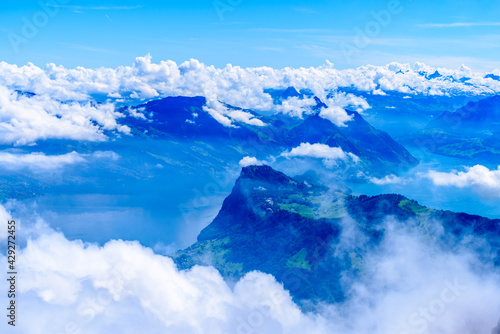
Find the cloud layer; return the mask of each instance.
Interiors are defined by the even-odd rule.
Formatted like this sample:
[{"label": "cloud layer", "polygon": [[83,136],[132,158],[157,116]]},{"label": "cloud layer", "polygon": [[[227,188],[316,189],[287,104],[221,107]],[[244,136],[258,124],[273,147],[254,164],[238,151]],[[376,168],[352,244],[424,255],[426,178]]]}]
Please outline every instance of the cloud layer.
[{"label": "cloud layer", "polygon": [[[411,222],[403,224],[388,220],[385,226],[387,234],[379,246],[367,253],[358,253],[366,241],[354,220],[345,219],[340,242],[331,245],[336,253],[348,251],[361,274],[357,280],[345,273],[342,283],[347,292],[347,301],[338,304],[318,305],[317,312],[303,313],[291,299],[289,294],[272,276],[257,272],[251,272],[234,284],[228,285],[214,268],[197,266],[189,270],[178,270],[170,258],[157,254],[136,242],[113,240],[102,246],[69,240],[40,221],[34,226],[23,225],[22,231],[28,239],[27,244],[21,251],[18,262],[19,274],[18,296],[20,317],[17,328],[19,332],[32,334],[76,332],[97,334],[110,332],[135,333],[141,330],[150,333],[215,333],[276,333],[355,334],[420,333],[467,334],[488,332],[495,326],[500,310],[500,291],[497,272],[478,263],[468,245],[473,244],[483,247],[480,240],[469,239],[461,248],[452,252],[442,249],[431,241],[443,238],[443,231],[437,223],[424,230]],[[0,227],[4,230],[9,214],[0,205]],[[0,234],[0,244],[5,244],[6,235]],[[6,265],[6,257],[2,254],[0,260],[2,266]],[[5,290],[7,282],[1,281],[0,288]]]},{"label": "cloud layer", "polygon": [[0,167],[9,170],[19,170],[27,168],[38,173],[45,173],[51,170],[56,170],[66,166],[88,162],[88,158],[117,160],[119,156],[115,153],[110,151],[98,151],[91,154],[80,154],[76,152],[73,152],[61,155],[48,155],[38,152],[27,154],[13,153],[2,151],[0,151]]},{"label": "cloud layer", "polygon": [[31,96],[20,94],[4,87],[0,86],[0,144],[8,144],[21,145],[32,144],[38,140],[55,139],[65,139],[95,141],[103,141],[107,139],[104,131],[116,131],[127,135],[131,131],[127,126],[119,125],[116,120],[124,115],[116,112],[113,104],[102,104],[96,105],[90,102],[72,102],[64,103],[49,95]]},{"label": "cloud layer", "polygon": [[368,177],[369,182],[380,186],[384,185],[393,184],[405,184],[408,180],[404,178],[399,177],[393,174],[389,174],[391,175],[387,175],[382,178],[370,177]]},{"label": "cloud layer", "polygon": [[302,143],[298,146],[289,151],[284,152],[280,155],[286,158],[304,157],[308,157],[322,159],[327,166],[332,164],[336,160],[345,160],[343,161],[351,160],[356,163],[360,161],[359,157],[351,153],[346,153],[339,147],[331,147],[325,144],[321,144],[317,143],[313,144],[307,143]]},{"label": "cloud layer", "polygon": [[440,172],[436,171],[429,171],[426,176],[431,179],[436,186],[452,186],[462,188],[471,188],[480,193],[487,195],[493,195],[500,198],[500,165],[495,171],[481,165],[476,165],[472,167],[466,167],[465,171]]},{"label": "cloud layer", "polygon": [[[350,108],[361,111],[370,107],[363,98],[341,92],[337,89],[345,87],[378,94],[393,91],[409,94],[437,95],[492,94],[500,92],[500,81],[485,77],[485,73],[476,73],[464,66],[457,70],[442,68],[437,69],[418,63],[414,65],[394,63],[383,66],[365,66],[354,69],[338,70],[329,62],[320,67],[274,69],[269,67],[245,68],[228,64],[224,69],[208,66],[194,59],[178,64],[172,61],[153,62],[150,55],[137,58],[132,66],[121,66],[115,69],[107,68],[90,69],[79,67],[71,70],[51,63],[42,69],[30,63],[21,67],[0,61],[0,143],[22,145],[29,144],[41,139],[66,139],[100,141],[108,139],[103,131],[114,131],[126,134],[131,130],[118,124],[123,115],[115,111],[114,103],[138,103],[142,100],[173,96],[205,96],[208,102],[205,110],[221,123],[227,126],[233,126],[233,122],[242,122],[256,126],[266,126],[263,122],[243,110],[228,109],[225,104],[245,109],[280,112],[300,117],[309,112],[316,103],[312,98],[291,97],[275,105],[272,97],[264,91],[271,88],[286,88],[292,86],[299,90],[304,89],[312,93],[328,106],[321,111],[322,116],[341,126],[351,119],[343,109]],[[16,91],[35,93],[35,97],[16,93]],[[427,78],[437,70],[441,77]],[[107,102],[103,104],[89,103],[95,99]]]},{"label": "cloud layer", "polygon": [[[152,98],[162,96],[182,95],[189,96],[201,95],[211,99],[216,99],[232,105],[245,108],[264,109],[273,105],[269,95],[264,93],[262,89],[294,86],[297,89],[310,89],[317,96],[321,98],[328,92],[341,87],[352,87],[364,91],[394,91],[435,95],[441,95],[449,93],[491,93],[500,91],[500,82],[490,78],[484,79],[484,73],[476,73],[464,66],[457,70],[442,68],[433,68],[420,63],[414,65],[394,63],[383,66],[363,66],[355,69],[337,70],[330,62],[315,68],[293,68],[275,69],[267,67],[250,68],[228,65],[222,69],[205,65],[194,59],[185,62],[179,65],[172,61],[153,63],[150,55],[143,57],[138,57],[132,66],[122,66],[115,69],[106,68],[88,69],[81,67],[69,69],[49,63],[43,70],[31,64],[20,67],[2,62],[0,64],[0,84],[13,89],[33,92],[40,95],[47,94],[61,100],[86,100],[94,94],[104,94],[110,97],[135,98]],[[432,74],[438,69],[442,77],[428,79],[425,74]],[[460,82],[461,78],[468,78],[467,83]]]},{"label": "cloud layer", "polygon": [[256,165],[256,166],[265,164],[261,161],[254,157],[247,156],[243,158],[239,161],[240,168],[241,167],[246,167]]},{"label": "cloud layer", "polygon": [[[218,271],[210,267],[196,267],[187,271],[179,271],[171,259],[157,254],[135,242],[111,241],[102,247],[86,244],[79,241],[69,241],[60,233],[50,232],[30,241],[21,254],[19,289],[21,293],[23,321],[19,320],[18,326],[23,333],[64,332],[68,326],[82,332],[107,333],[111,327],[114,331],[133,333],[145,328],[150,333],[245,333],[256,330],[268,333],[301,333],[303,328],[325,331],[321,324],[303,314],[292,301],[290,296],[272,276],[256,272],[249,273],[231,288],[226,284]],[[27,320],[38,319],[36,323]]]}]

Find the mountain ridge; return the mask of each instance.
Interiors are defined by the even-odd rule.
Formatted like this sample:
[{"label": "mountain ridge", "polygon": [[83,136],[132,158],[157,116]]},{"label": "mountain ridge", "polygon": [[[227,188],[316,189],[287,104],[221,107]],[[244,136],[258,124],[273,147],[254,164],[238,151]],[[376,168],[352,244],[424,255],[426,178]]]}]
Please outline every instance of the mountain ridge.
[{"label": "mountain ridge", "polygon": [[[255,270],[271,274],[289,290],[298,303],[312,300],[316,302],[338,302],[344,300],[346,291],[342,288],[341,275],[355,276],[360,274],[352,257],[362,256],[376,248],[386,235],[386,219],[394,220],[402,228],[411,228],[412,233],[420,234],[441,247],[459,249],[466,239],[468,232],[488,243],[493,255],[484,255],[484,261],[500,267],[500,221],[477,216],[427,208],[401,195],[389,194],[374,196],[354,196],[317,184],[311,184],[288,176],[267,166],[250,166],[243,169],[231,193],[225,200],[216,218],[200,232],[196,243],[184,250],[178,252],[173,257],[179,267],[186,269],[198,264],[215,266],[227,280],[237,280],[246,273]],[[339,241],[346,222],[357,227],[367,241],[362,247],[354,246],[350,249],[338,249]],[[432,232],[439,224],[446,232],[440,236]]]},{"label": "mountain ridge", "polygon": [[[132,108],[141,111],[141,117],[126,116],[124,124],[133,128],[134,135],[167,138],[180,138],[213,141],[239,146],[246,152],[250,154],[258,150],[261,154],[269,156],[277,156],[298,146],[303,143],[318,144],[324,144],[334,147],[339,147],[347,153],[352,153],[359,157],[362,162],[358,167],[379,176],[390,174],[397,174],[418,164],[418,160],[413,157],[408,151],[385,132],[375,129],[358,113],[354,111],[346,111],[353,117],[346,127],[339,127],[330,121],[319,116],[319,111],[307,116],[303,119],[280,114],[265,116],[249,110],[242,110],[263,122],[267,126],[256,126],[240,122],[235,122],[236,127],[225,126],[217,121],[204,108],[207,99],[200,97],[171,97],[153,101]],[[120,111],[126,114],[128,109],[124,108]]]},{"label": "mountain ridge", "polygon": [[440,116],[428,123],[425,129],[409,135],[402,141],[409,147],[419,143],[425,143],[425,149],[438,154],[462,159],[478,164],[490,165],[495,168],[500,162],[500,147],[499,143],[500,133],[500,94],[482,99],[476,102],[472,101],[461,107],[453,111],[445,111]]}]

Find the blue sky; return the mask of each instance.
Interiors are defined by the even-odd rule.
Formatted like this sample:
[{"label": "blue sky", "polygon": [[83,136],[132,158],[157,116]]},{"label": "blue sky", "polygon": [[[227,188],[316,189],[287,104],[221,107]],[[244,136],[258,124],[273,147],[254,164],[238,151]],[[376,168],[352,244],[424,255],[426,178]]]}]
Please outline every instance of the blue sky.
[{"label": "blue sky", "polygon": [[[51,62],[69,67],[114,67],[131,64],[135,57],[150,53],[155,61],[170,59],[179,62],[192,58],[220,67],[228,63],[242,66],[305,67],[322,65],[327,58],[338,68],[349,68],[367,64],[382,65],[394,61],[414,63],[420,61],[433,66],[459,67],[463,63],[476,70],[490,71],[500,67],[500,1],[404,1],[391,7],[391,0],[358,1],[238,0],[129,1],[25,0],[3,4],[0,20],[0,60],[20,65],[32,62],[41,67]],[[389,7],[398,9],[378,22],[372,13],[388,12]],[[35,31],[27,29],[34,24]]]}]

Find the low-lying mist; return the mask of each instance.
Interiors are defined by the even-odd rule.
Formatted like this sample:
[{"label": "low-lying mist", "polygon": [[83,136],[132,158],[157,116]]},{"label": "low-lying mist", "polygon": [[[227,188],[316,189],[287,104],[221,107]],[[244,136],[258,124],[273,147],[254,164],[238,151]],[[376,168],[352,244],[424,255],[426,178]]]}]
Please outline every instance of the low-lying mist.
[{"label": "low-lying mist", "polygon": [[[425,229],[418,228],[410,222],[404,223],[389,219],[384,222],[385,237],[377,246],[369,246],[353,219],[347,218],[343,220],[341,241],[331,245],[334,254],[355,249],[358,274],[344,273],[342,283],[348,299],[343,303],[316,305],[316,312],[306,312],[294,303],[290,295],[274,277],[265,273],[251,272],[233,286],[226,283],[218,271],[211,267],[197,266],[190,270],[179,271],[171,259],[143,246],[138,242],[111,240],[103,246],[68,240],[62,233],[57,232],[41,219],[25,219],[21,237],[26,243],[19,256],[19,333],[136,333],[141,330],[150,333],[338,333],[346,334],[371,333],[379,334],[432,333],[448,334],[490,333],[500,316],[500,276],[498,270],[484,261],[490,251],[485,241],[472,235],[457,241],[448,239],[438,222]],[[11,215],[1,208],[2,225]],[[0,243],[5,246],[6,235],[1,235]],[[6,266],[6,256],[0,258],[1,265]],[[0,288],[6,288],[6,283],[2,282]]]}]

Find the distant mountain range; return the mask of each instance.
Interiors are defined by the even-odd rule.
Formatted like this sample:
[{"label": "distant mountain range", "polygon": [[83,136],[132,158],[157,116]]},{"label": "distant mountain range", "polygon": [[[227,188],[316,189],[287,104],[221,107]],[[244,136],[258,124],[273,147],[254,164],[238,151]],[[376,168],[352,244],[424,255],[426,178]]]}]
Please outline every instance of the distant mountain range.
[{"label": "distant mountain range", "polygon": [[471,102],[455,111],[445,112],[439,117],[430,123],[427,128],[430,129],[439,129],[445,132],[458,135],[469,134],[474,134],[478,136],[487,136],[500,130],[500,95],[483,99],[476,102]]},{"label": "distant mountain range", "polygon": [[[352,120],[346,123],[347,127],[340,127],[319,116],[319,112],[325,105],[316,97],[317,106],[313,107],[314,113],[300,118],[281,114],[263,115],[251,110],[242,110],[266,125],[258,126],[239,121],[233,121],[234,126],[226,126],[220,123],[204,109],[206,102],[204,97],[168,97],[163,99],[149,102],[132,108],[134,112],[140,113],[140,117],[127,116],[122,122],[132,128],[132,132],[135,136],[181,140],[190,140],[201,141],[223,145],[240,147],[243,154],[254,156],[259,153],[259,159],[270,155],[277,156],[298,146],[302,143],[325,144],[331,147],[340,147],[344,152],[353,154],[360,158],[360,164],[355,168],[377,176],[396,174],[418,164],[417,160],[401,145],[394,140],[385,132],[374,129],[357,111],[346,111],[352,116]],[[272,95],[276,100],[299,94],[295,89],[291,88]],[[226,107],[232,110],[241,110],[231,106]],[[127,107],[120,110],[127,115]]]},{"label": "distant mountain range", "polygon": [[423,130],[412,134],[403,138],[402,142],[409,146],[414,146],[419,143],[425,143],[425,148],[435,153],[469,160],[475,163],[490,164],[494,166],[500,164],[500,96],[493,96],[474,102],[470,102],[464,106],[454,111],[446,111],[429,123],[427,127]]},{"label": "distant mountain range", "polygon": [[[451,250],[466,246],[481,254],[485,263],[500,265],[500,221],[461,213],[429,209],[401,195],[390,194],[370,197],[366,196],[353,196],[320,184],[311,174],[292,178],[268,166],[250,166],[243,169],[231,193],[225,200],[216,218],[199,235],[194,245],[172,256],[180,268],[190,268],[196,264],[211,265],[218,269],[227,280],[235,280],[254,270],[270,273],[280,281],[298,303],[308,301],[339,302],[346,297],[340,282],[342,276],[354,277],[363,274],[362,258],[368,253],[376,250],[386,234],[385,220],[391,218],[402,228],[406,228],[434,244]],[[342,248],[337,248],[347,219],[352,226],[357,226],[365,241],[362,246],[353,245]],[[471,235],[488,243],[489,253],[475,243]],[[440,236],[433,233],[440,222],[445,232]]]}]

